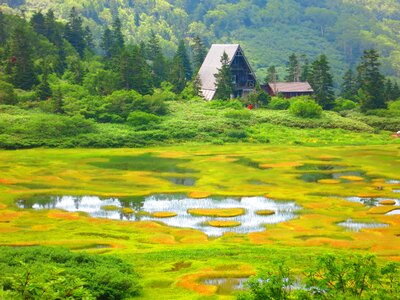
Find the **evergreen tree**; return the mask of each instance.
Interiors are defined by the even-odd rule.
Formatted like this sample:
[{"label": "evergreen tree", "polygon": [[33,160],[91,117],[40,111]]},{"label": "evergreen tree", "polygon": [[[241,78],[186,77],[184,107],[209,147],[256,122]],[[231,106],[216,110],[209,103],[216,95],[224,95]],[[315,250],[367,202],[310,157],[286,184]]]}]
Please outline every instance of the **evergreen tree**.
[{"label": "evergreen tree", "polygon": [[87,25],[84,30],[84,39],[86,44],[85,48],[89,49],[91,50],[95,48],[93,35],[89,27]]},{"label": "evergreen tree", "polygon": [[58,75],[62,75],[64,73],[66,66],[66,53],[64,39],[62,33],[64,29],[62,24],[56,22],[53,10],[49,10],[45,16],[45,35],[49,41],[55,45],[57,49],[58,56],[57,65],[55,66],[55,70]]},{"label": "evergreen tree", "polygon": [[202,89],[202,82],[200,77],[198,74],[194,77],[193,84],[193,88],[195,92],[196,95],[200,97],[203,97],[203,95],[201,91]]},{"label": "evergreen tree", "polygon": [[199,72],[198,71],[201,67],[206,57],[207,53],[206,47],[199,36],[195,36],[193,40],[193,47],[192,45],[193,53],[193,60],[194,68],[195,72]]},{"label": "evergreen tree", "polygon": [[387,102],[393,100],[393,84],[391,80],[389,79],[387,79],[384,84],[384,96],[385,102]]},{"label": "evergreen tree", "polygon": [[154,32],[152,31],[148,42],[146,46],[146,53],[147,57],[151,62],[153,77],[153,82],[156,87],[160,87],[161,83],[166,80],[167,69],[167,65],[166,60],[162,52],[159,42],[158,38]]},{"label": "evergreen tree", "polygon": [[85,73],[86,73],[84,69],[80,58],[76,56],[72,56],[68,57],[68,65],[66,74],[69,81],[74,84],[82,84]]},{"label": "evergreen tree", "polygon": [[278,81],[279,79],[279,75],[278,77],[277,71],[275,66],[270,66],[267,71],[267,76],[265,80],[265,84],[272,83],[274,83]]},{"label": "evergreen tree", "polygon": [[340,96],[346,99],[355,100],[355,96],[357,95],[358,91],[357,81],[354,73],[353,70],[349,69],[345,74],[343,78],[343,83],[341,87],[341,89]]},{"label": "evergreen tree", "polygon": [[150,68],[147,64],[145,58],[141,54],[140,48],[136,46],[130,46],[124,48],[121,52],[119,56],[118,63],[118,71],[122,88],[128,90],[134,89],[141,94],[152,94],[152,81]]},{"label": "evergreen tree", "polygon": [[216,80],[216,92],[214,97],[215,99],[226,100],[230,99],[233,92],[234,87],[232,81],[232,75],[229,58],[226,52],[224,52],[221,58],[221,67],[222,68],[218,69],[218,73],[214,75]]},{"label": "evergreen tree", "polygon": [[113,45],[115,53],[119,53],[124,47],[125,41],[124,43],[124,38],[122,32],[122,25],[120,20],[118,17],[114,19],[112,26],[112,35]]},{"label": "evergreen tree", "polygon": [[329,64],[325,55],[321,55],[317,60],[315,60],[311,66],[309,81],[314,91],[314,96],[318,104],[322,106],[325,109],[329,109],[333,108],[334,104],[333,79],[332,75],[330,73],[330,69]]},{"label": "evergreen tree", "polygon": [[64,103],[63,97],[62,93],[61,88],[57,88],[54,94],[53,100],[54,102],[54,113],[59,114],[63,114],[64,112],[64,107],[63,109]]},{"label": "evergreen tree", "polygon": [[107,27],[104,31],[103,34],[100,45],[103,51],[104,51],[104,55],[106,59],[111,59],[113,56],[113,35],[111,29]]},{"label": "evergreen tree", "polygon": [[360,81],[360,87],[363,91],[365,96],[361,101],[361,110],[366,111],[372,109],[386,108],[385,98],[384,93],[384,77],[380,71],[379,55],[376,50],[372,50],[364,51],[364,54],[358,67],[357,68],[358,73],[358,77]]},{"label": "evergreen tree", "polygon": [[169,77],[169,81],[173,84],[174,88],[173,91],[178,94],[182,92],[186,85],[186,76],[185,67],[183,62],[181,56],[177,53],[173,59],[171,67],[171,71]]},{"label": "evergreen tree", "polygon": [[45,16],[39,11],[39,12],[34,13],[30,21],[30,23],[32,27],[35,31],[37,33],[47,37],[47,28],[45,20]]},{"label": "evergreen tree", "polygon": [[34,69],[34,64],[32,56],[32,46],[29,41],[30,41],[29,34],[23,24],[19,23],[15,28],[10,37],[8,54],[10,58],[6,70],[10,76],[11,82],[15,87],[20,88],[26,90],[30,90],[37,82],[37,78]]},{"label": "evergreen tree", "polygon": [[289,62],[287,68],[287,76],[285,77],[285,81],[288,82],[299,82],[300,80],[301,71],[299,62],[297,57],[295,53],[293,53],[289,58]]},{"label": "evergreen tree", "polygon": [[183,65],[186,80],[190,80],[192,78],[193,74],[191,63],[185,44],[183,40],[182,39],[179,43],[179,45],[176,54],[180,59]]},{"label": "evergreen tree", "polygon": [[303,55],[302,58],[302,63],[301,70],[300,81],[302,82],[306,82],[308,80],[309,76],[310,69],[309,62],[309,61],[306,55]]},{"label": "evergreen tree", "polygon": [[6,23],[5,17],[2,11],[0,9],[0,46],[4,45],[7,38]]},{"label": "evergreen tree", "polygon": [[392,92],[392,96],[393,100],[400,100],[400,88],[397,82],[395,82],[393,86]]},{"label": "evergreen tree", "polygon": [[75,49],[81,57],[83,57],[86,46],[85,35],[84,30],[82,24],[82,20],[77,11],[74,7],[71,10],[68,22],[65,29],[65,37]]},{"label": "evergreen tree", "polygon": [[42,77],[42,79],[40,83],[36,88],[36,93],[37,97],[41,100],[46,100],[52,96],[52,92],[50,86],[48,82],[48,78],[47,69],[46,69]]}]

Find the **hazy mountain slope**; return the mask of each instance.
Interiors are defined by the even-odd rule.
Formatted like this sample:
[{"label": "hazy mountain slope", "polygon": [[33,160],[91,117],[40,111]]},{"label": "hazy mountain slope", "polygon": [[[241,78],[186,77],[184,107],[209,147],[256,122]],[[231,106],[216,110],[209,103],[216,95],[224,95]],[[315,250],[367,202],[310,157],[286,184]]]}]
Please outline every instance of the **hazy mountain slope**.
[{"label": "hazy mountain slope", "polygon": [[363,50],[371,47],[378,48],[383,57],[383,69],[386,75],[400,77],[400,3],[396,0],[250,0],[206,0],[200,1],[184,0],[52,0],[1,0],[3,10],[17,13],[23,9],[28,16],[31,11],[53,9],[59,17],[66,19],[71,7],[75,6],[85,16],[85,20],[94,31],[95,37],[99,38],[104,24],[110,24],[114,16],[118,16],[122,19],[126,36],[134,43],[147,38],[152,29],[159,34],[167,55],[171,55],[175,49],[177,42],[180,38],[189,38],[198,34],[209,43],[220,42],[239,42],[245,45],[245,50],[259,75],[264,76],[266,68],[272,64],[279,65],[283,69],[288,56],[293,52],[305,54],[312,58],[321,53],[326,53],[329,57],[335,74],[338,79],[345,69],[356,64]]}]

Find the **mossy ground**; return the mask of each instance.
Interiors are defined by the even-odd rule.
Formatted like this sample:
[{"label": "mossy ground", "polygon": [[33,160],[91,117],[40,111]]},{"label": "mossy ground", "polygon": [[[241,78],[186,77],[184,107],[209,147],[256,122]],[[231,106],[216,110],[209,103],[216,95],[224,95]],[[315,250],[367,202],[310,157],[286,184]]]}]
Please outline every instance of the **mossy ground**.
[{"label": "mossy ground", "polygon": [[[18,246],[41,245],[61,245],[77,251],[88,251],[100,254],[116,254],[133,263],[141,275],[144,288],[142,299],[231,299],[233,296],[216,296],[213,288],[199,283],[202,278],[246,277],[256,273],[258,269],[270,267],[284,261],[295,270],[300,272],[317,255],[328,251],[345,254],[349,252],[374,253],[382,259],[400,261],[400,215],[388,216],[384,214],[396,207],[368,207],[361,204],[347,201],[340,198],[361,195],[372,195],[383,198],[399,198],[393,190],[400,189],[400,184],[390,184],[387,179],[400,179],[399,145],[343,147],[318,147],[277,146],[236,144],[221,146],[186,145],[162,148],[139,149],[85,150],[48,150],[42,149],[0,152],[0,244]],[[184,193],[198,197],[200,201],[209,195],[266,196],[276,200],[292,200],[302,207],[297,219],[267,227],[266,231],[247,234],[228,233],[218,238],[209,238],[203,233],[196,230],[166,227],[162,222],[133,222],[91,218],[81,213],[70,213],[57,210],[41,211],[18,209],[14,201],[33,195],[49,194],[56,195],[95,195],[107,197],[139,196],[160,193]],[[298,178],[306,171],[295,168],[304,164],[326,164],[327,158],[349,169],[362,170],[366,175],[364,180],[348,180],[333,184],[322,184],[315,182],[306,182]],[[358,233],[347,231],[336,224],[350,219],[390,224],[387,228],[365,229]],[[190,171],[198,180],[194,186],[177,185],[160,177],[179,175],[182,170]],[[162,171],[155,168],[136,169],[129,161],[143,155],[155,157],[162,165]],[[236,162],[238,155],[260,164],[248,165]]]}]

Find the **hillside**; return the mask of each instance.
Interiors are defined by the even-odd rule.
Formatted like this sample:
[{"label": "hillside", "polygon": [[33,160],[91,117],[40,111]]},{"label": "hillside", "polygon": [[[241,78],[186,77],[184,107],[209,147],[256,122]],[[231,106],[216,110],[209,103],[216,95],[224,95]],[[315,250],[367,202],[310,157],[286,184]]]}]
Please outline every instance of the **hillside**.
[{"label": "hillside", "polygon": [[215,1],[171,0],[144,1],[120,0],[64,0],[2,0],[0,7],[4,12],[19,13],[23,10],[28,17],[33,11],[53,9],[58,17],[67,19],[71,7],[75,6],[84,17],[85,23],[90,26],[98,42],[105,24],[109,25],[116,15],[122,20],[124,33],[127,39],[135,43],[148,39],[151,29],[160,36],[162,45],[167,55],[172,56],[181,37],[189,38],[199,34],[208,44],[216,42],[238,42],[242,44],[259,76],[264,79],[268,66],[277,65],[279,72],[283,75],[288,56],[293,52],[306,55],[311,59],[322,53],[328,54],[336,78],[338,82],[347,68],[354,67],[363,50],[369,48],[377,48],[382,56],[383,71],[387,76],[400,77],[400,3],[395,0],[334,0],[330,1],[302,0],[219,0]]}]

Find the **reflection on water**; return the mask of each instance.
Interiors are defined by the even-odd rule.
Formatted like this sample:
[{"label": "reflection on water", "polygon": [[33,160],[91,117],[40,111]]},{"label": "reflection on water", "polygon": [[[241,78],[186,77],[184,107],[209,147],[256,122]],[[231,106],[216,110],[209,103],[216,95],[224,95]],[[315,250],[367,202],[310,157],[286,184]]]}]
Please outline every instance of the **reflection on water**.
[{"label": "reflection on water", "polygon": [[350,181],[342,177],[350,176],[361,177],[365,179],[371,179],[366,177],[365,172],[361,171],[347,171],[345,172],[307,172],[302,174],[299,178],[300,179],[306,182],[311,183],[315,183],[321,180],[331,179],[340,180],[343,182],[348,182]]},{"label": "reflection on water", "polygon": [[396,180],[390,179],[391,180],[386,180],[386,183],[389,184],[400,184],[400,180]]},{"label": "reflection on water", "polygon": [[351,219],[349,219],[345,222],[338,223],[338,225],[344,227],[348,230],[351,231],[358,232],[363,229],[364,229],[385,228],[390,226],[388,224],[380,223],[370,223],[356,222]]},{"label": "reflection on water", "polygon": [[346,166],[329,164],[306,164],[296,167],[297,170],[310,171],[322,171],[339,170],[348,168]]},{"label": "reflection on water", "polygon": [[396,209],[389,212],[385,214],[387,215],[400,215],[400,209]]},{"label": "reflection on water", "polygon": [[[96,196],[38,196],[23,200],[18,200],[17,205],[21,208],[46,209],[61,209],[71,212],[75,212],[79,211],[87,213],[93,217],[121,220],[142,221],[160,221],[160,220],[148,214],[158,212],[175,212],[178,216],[161,220],[167,225],[177,227],[191,228],[200,230],[210,236],[220,236],[226,232],[247,233],[251,232],[264,231],[266,224],[274,224],[287,221],[295,218],[295,212],[301,208],[293,202],[279,202],[263,197],[244,197],[240,198],[226,197],[220,197],[201,199],[193,199],[183,195],[177,195],[170,194],[166,195],[154,195],[142,198],[114,198],[102,199]],[[188,209],[202,209],[204,208],[213,208],[217,209],[226,208],[242,208],[246,211],[245,215],[229,218],[220,218],[197,216],[193,216],[188,213]],[[207,222],[213,220],[227,220],[240,222],[241,226],[230,228],[217,228],[204,225]],[[274,215],[266,216],[260,216],[255,213],[259,210],[272,210],[276,212]],[[144,212],[149,213],[124,214],[121,208],[131,208],[138,212]],[[109,211],[101,209],[108,206],[116,206],[118,210]]]},{"label": "reflection on water", "polygon": [[394,206],[400,206],[400,199],[385,198],[381,198],[363,197],[346,197],[348,198],[343,198],[348,201],[360,203],[370,207],[375,206],[382,206],[384,205],[379,203],[382,201],[393,201],[395,202]]},{"label": "reflection on water", "polygon": [[177,185],[188,186],[193,186],[195,185],[197,180],[196,178],[188,177],[166,177],[163,179],[165,179]]},{"label": "reflection on water", "polygon": [[244,290],[245,287],[244,284],[248,279],[249,278],[212,278],[208,279],[204,279],[201,284],[214,286],[218,287],[216,293],[222,295],[227,295],[231,294],[236,291]]}]

